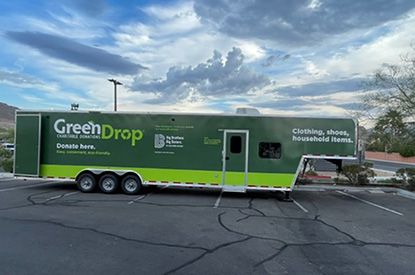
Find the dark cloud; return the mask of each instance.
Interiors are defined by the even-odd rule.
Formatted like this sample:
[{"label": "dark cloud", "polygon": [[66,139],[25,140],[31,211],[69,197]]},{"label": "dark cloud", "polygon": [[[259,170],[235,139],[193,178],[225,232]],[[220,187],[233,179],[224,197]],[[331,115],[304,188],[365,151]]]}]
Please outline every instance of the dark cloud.
[{"label": "dark cloud", "polygon": [[280,42],[286,45],[303,46],[304,44],[319,43],[327,37],[344,33],[352,30],[370,28],[398,18],[408,12],[415,7],[415,0],[376,0],[354,1],[324,0],[297,0],[293,1],[281,0],[256,0],[252,1],[238,0],[231,1],[227,0],[195,0],[194,8],[203,23],[211,24],[221,31],[235,37],[267,39]]},{"label": "dark cloud", "polygon": [[219,97],[223,96],[247,94],[249,92],[254,91],[268,85],[270,81],[267,76],[255,72],[249,67],[243,64],[244,56],[239,48],[233,48],[227,55],[225,64],[223,63],[221,53],[215,50],[212,58],[194,67],[171,67],[167,73],[165,80],[154,80],[148,83],[142,83],[141,79],[136,78],[132,86],[133,91],[134,90],[156,94],[158,98],[148,101],[148,103],[162,103],[167,102],[169,103],[200,96],[208,96]]},{"label": "dark cloud", "polygon": [[12,40],[39,50],[42,53],[48,56],[66,61],[67,62],[94,70],[98,71],[107,72],[113,74],[124,74],[133,75],[141,70],[146,68],[139,64],[136,64],[118,55],[110,53],[104,50],[84,45],[66,38],[38,32],[20,32],[8,31],[5,36]]},{"label": "dark cloud", "polygon": [[290,54],[286,54],[282,56],[280,55],[272,55],[268,57],[265,63],[261,64],[263,68],[264,67],[269,67],[273,65],[279,60],[284,61],[290,58],[291,56]]},{"label": "dark cloud", "polygon": [[313,96],[326,95],[341,92],[355,92],[361,90],[361,84],[364,79],[358,78],[353,79],[349,79],[327,82],[318,82],[300,86],[289,86],[280,88],[276,91],[280,94],[290,96]]},{"label": "dark cloud", "polygon": [[41,80],[40,82],[37,78],[35,78],[29,75],[18,72],[13,72],[5,71],[0,69],[0,81],[6,81],[11,82],[17,84],[30,84],[32,85],[41,84]]}]

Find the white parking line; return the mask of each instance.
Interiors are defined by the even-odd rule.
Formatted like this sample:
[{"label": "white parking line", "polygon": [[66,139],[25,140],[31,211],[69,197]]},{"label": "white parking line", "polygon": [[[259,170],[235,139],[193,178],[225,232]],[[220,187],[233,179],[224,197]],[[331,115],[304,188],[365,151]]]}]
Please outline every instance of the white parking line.
[{"label": "white parking line", "polygon": [[141,200],[157,192],[157,191],[165,189],[169,187],[168,185],[166,186],[165,186],[161,188],[158,190],[152,192],[145,195],[143,195],[139,197],[134,200],[128,202],[128,204],[132,204],[139,200]]},{"label": "white parking line", "polygon": [[377,204],[371,202],[357,197],[353,195],[345,193],[346,192],[339,191],[335,191],[346,196],[348,196],[360,201],[376,207],[381,209],[398,215],[403,216],[403,214],[394,210],[387,208]]},{"label": "white parking line", "polygon": [[220,194],[215,203],[213,208],[218,208],[220,202],[223,194],[223,189]]},{"label": "white parking line", "polygon": [[308,213],[308,210],[305,208],[299,203],[292,198],[291,198],[296,205],[302,210],[306,213]]},{"label": "white parking line", "polygon": [[128,204],[133,204],[133,203],[146,197],[148,195],[143,195],[139,197],[132,201],[128,202]]},{"label": "white parking line", "polygon": [[40,186],[44,185],[43,186],[52,184],[56,184],[56,182],[50,182],[48,183],[42,183],[33,185],[17,187],[2,189],[0,189],[0,192],[12,191],[15,190],[24,189]]}]

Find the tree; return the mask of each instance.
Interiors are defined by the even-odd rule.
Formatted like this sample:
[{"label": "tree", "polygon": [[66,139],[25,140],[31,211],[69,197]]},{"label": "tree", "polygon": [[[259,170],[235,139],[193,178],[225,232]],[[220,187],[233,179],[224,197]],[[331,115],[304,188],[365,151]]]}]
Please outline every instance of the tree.
[{"label": "tree", "polygon": [[391,152],[395,151],[399,151],[403,138],[407,131],[406,127],[403,121],[404,118],[402,113],[396,110],[388,109],[385,114],[381,115],[377,120],[376,124],[370,137],[368,147],[369,150]]},{"label": "tree", "polygon": [[13,143],[14,141],[14,128],[6,128],[6,130],[5,131],[0,133],[0,140],[4,140],[6,142]]},{"label": "tree", "polygon": [[387,64],[376,71],[372,79],[362,84],[374,92],[369,93],[362,98],[367,107],[374,109],[378,108],[385,109],[394,109],[409,117],[415,117],[415,43],[411,44],[412,52],[401,56],[401,63],[398,65],[391,65]]}]

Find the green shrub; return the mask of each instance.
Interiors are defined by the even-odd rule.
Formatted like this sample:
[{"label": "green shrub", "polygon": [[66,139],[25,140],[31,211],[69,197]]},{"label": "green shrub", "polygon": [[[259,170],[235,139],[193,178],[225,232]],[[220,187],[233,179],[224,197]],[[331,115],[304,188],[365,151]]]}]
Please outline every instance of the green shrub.
[{"label": "green shrub", "polygon": [[400,147],[399,154],[403,157],[410,157],[415,156],[415,145],[413,144],[407,144]]},{"label": "green shrub", "polygon": [[1,149],[0,150],[0,164],[6,172],[12,172],[13,170],[13,152],[9,150]]},{"label": "green shrub", "polygon": [[406,186],[412,191],[414,191],[415,189],[415,168],[411,167],[407,167],[405,168],[400,168],[400,169],[396,171],[396,176],[400,178],[405,186]]},{"label": "green shrub", "polygon": [[13,159],[3,159],[1,163],[2,166],[5,172],[13,172]]},{"label": "green shrub", "polygon": [[374,165],[370,163],[363,163],[365,164],[361,166],[358,164],[343,165],[341,173],[349,180],[349,182],[355,185],[368,184],[369,182],[369,177],[374,177],[375,175],[374,171],[369,168]]}]

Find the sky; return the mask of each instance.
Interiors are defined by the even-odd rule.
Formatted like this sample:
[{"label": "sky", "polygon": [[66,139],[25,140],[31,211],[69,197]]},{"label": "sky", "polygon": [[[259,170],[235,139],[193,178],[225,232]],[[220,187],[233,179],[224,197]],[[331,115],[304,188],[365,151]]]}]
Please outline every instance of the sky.
[{"label": "sky", "polygon": [[117,86],[117,111],[162,112],[233,113],[238,108],[255,108],[264,114],[315,116],[345,116],[356,108],[362,95],[367,93],[361,83],[385,64],[399,64],[401,55],[410,51],[410,46],[415,40],[415,0],[295,0],[222,0],[170,1],[152,0],[137,1],[117,0],[35,0],[16,0],[0,2],[0,101],[23,109],[70,110],[71,104],[79,103],[79,110],[94,110],[111,111],[114,107],[114,85],[107,79],[115,79],[124,85]]}]

